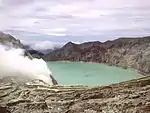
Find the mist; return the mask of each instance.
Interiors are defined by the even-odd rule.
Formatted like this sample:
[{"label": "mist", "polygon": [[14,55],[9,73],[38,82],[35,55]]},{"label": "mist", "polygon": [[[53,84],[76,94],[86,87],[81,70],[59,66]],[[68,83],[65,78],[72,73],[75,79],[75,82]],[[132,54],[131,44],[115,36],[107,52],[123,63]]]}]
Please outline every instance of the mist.
[{"label": "mist", "polygon": [[45,61],[41,59],[37,59],[35,58],[31,59],[27,57],[29,56],[24,56],[24,52],[26,52],[22,49],[18,49],[12,48],[11,49],[5,46],[1,45],[0,46],[0,78],[9,77],[13,77],[17,78],[23,82],[24,82],[36,79],[42,80],[47,83],[50,84],[52,84],[52,81],[49,75],[51,75],[52,74],[50,70],[48,68]]}]

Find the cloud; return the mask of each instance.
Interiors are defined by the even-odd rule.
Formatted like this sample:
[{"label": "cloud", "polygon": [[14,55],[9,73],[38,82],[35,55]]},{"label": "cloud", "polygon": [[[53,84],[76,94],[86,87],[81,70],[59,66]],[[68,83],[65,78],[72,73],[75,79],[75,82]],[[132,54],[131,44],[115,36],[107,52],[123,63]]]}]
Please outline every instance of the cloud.
[{"label": "cloud", "polygon": [[36,50],[42,50],[53,49],[51,50],[62,47],[64,44],[64,43],[57,42],[45,41],[24,41],[22,40],[21,42],[26,45],[30,45],[30,47]]},{"label": "cloud", "polygon": [[[62,40],[61,36],[66,36],[67,40],[75,40],[74,37],[81,41],[80,37],[87,37],[91,40],[99,35],[99,40],[104,40],[108,37],[120,36],[121,35],[128,36],[145,35],[149,35],[150,30],[143,30],[145,29],[149,29],[150,17],[150,1],[148,0],[133,0],[75,0],[77,1],[71,0],[14,0],[0,0],[0,25],[1,23],[0,30],[2,31],[9,32],[13,34],[10,30],[18,32],[19,31],[24,31],[25,33],[29,33],[36,36],[39,35],[47,35],[50,37],[50,41],[53,36],[57,36],[57,39]],[[20,33],[19,37],[27,38],[24,33]],[[116,34],[111,36],[107,34]],[[35,39],[39,41],[39,38]]]},{"label": "cloud", "polygon": [[1,0],[2,3],[9,6],[15,6],[27,4],[33,2],[35,0]]}]

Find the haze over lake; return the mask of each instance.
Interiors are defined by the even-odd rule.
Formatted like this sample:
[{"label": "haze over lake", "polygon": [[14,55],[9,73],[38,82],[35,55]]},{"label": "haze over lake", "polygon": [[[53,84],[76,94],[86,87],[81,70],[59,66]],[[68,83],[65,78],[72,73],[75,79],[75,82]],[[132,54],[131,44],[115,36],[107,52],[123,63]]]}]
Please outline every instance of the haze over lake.
[{"label": "haze over lake", "polygon": [[142,77],[141,76],[141,75],[135,71],[134,71],[130,69],[125,69],[117,67],[104,65],[105,64],[90,63],[72,62],[47,62],[48,67],[49,67],[52,72],[53,76],[55,77],[59,84],[64,85],[78,85],[76,84],[83,85],[94,86],[101,85],[105,85],[113,83],[116,83],[133,79]]}]

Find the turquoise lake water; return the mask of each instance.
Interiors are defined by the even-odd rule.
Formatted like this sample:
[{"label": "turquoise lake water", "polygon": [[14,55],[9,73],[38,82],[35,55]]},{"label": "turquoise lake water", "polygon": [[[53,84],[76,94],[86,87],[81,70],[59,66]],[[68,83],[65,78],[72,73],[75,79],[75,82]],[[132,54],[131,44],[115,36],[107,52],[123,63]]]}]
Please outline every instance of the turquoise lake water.
[{"label": "turquoise lake water", "polygon": [[117,67],[109,66],[103,64],[91,63],[70,62],[47,62],[47,64],[49,68],[52,72],[53,75],[58,82],[59,84],[64,85],[85,85],[92,86],[103,85],[107,85],[113,83],[117,83],[123,81],[131,80],[132,79],[139,78],[142,76],[136,72],[130,69],[125,69]]}]

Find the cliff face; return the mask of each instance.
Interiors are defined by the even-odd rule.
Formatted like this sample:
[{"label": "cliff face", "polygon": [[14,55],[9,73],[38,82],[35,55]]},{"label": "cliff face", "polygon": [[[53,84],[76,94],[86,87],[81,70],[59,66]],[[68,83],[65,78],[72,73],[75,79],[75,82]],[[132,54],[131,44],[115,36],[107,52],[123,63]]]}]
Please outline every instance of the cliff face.
[{"label": "cliff face", "polygon": [[77,61],[87,61],[100,62],[101,58],[100,56],[104,54],[106,50],[103,46],[102,43],[98,42],[92,42],[80,44],[75,44],[71,42],[68,43],[63,47],[62,48],[49,53],[49,54],[44,55],[44,59],[50,61],[64,60]]},{"label": "cliff face", "polygon": [[115,40],[115,41],[111,43],[111,47],[109,47],[107,51],[102,58],[103,59],[102,63],[103,62],[113,65],[120,66],[127,68],[128,67],[136,69],[146,74],[150,74],[150,42],[150,37],[143,37],[145,38],[128,39],[121,39]]},{"label": "cliff face", "polygon": [[16,48],[23,48],[23,44],[20,42],[21,41],[8,34],[6,34],[2,32],[0,32],[0,44],[7,46],[13,48],[11,47]]},{"label": "cliff face", "polygon": [[75,44],[70,42],[60,49],[49,53],[44,56],[44,59],[48,61],[60,61],[62,60],[77,61],[96,62],[101,63],[105,63],[111,65],[120,66],[126,68],[133,68],[138,70],[144,74],[150,74],[150,37],[144,37],[142,38],[120,38],[112,41],[108,41],[103,43],[99,42],[91,42],[80,44]]}]

